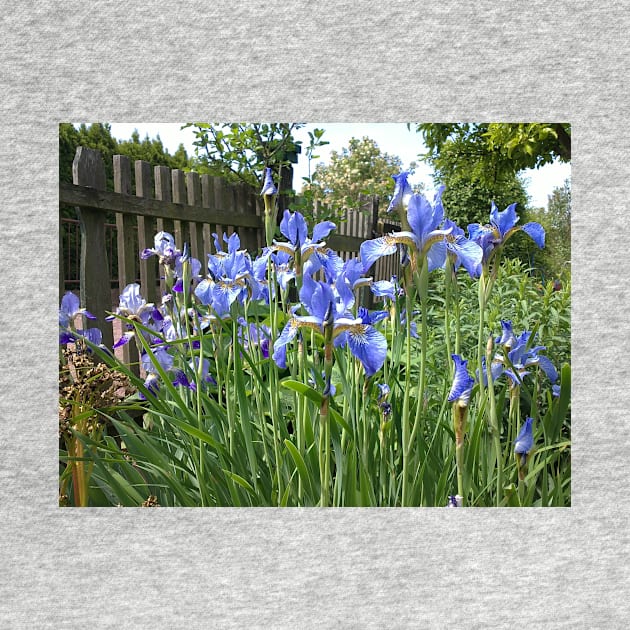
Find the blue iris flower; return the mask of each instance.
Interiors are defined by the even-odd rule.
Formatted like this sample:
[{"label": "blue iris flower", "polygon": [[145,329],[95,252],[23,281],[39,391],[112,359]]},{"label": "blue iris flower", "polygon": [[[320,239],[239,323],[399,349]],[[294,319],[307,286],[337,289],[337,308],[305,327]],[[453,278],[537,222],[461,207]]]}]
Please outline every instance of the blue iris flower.
[{"label": "blue iris flower", "polygon": [[407,206],[413,193],[412,189],[407,179],[409,174],[406,170],[400,173],[400,174],[392,176],[395,182],[395,186],[393,196],[387,209],[388,214],[389,213],[400,205]]},{"label": "blue iris flower", "polygon": [[272,173],[272,169],[266,166],[265,171],[263,187],[261,191],[261,196],[274,195],[278,192],[273,182]]},{"label": "blue iris flower", "polygon": [[521,428],[514,443],[514,453],[520,456],[521,465],[525,464],[534,444],[533,427],[533,418],[527,417],[525,422]]},{"label": "blue iris flower", "polygon": [[360,360],[368,377],[373,375],[384,363],[387,351],[387,343],[385,337],[372,326],[378,317],[362,311],[360,317],[356,318],[347,310],[342,300],[331,285],[322,281],[316,282],[307,275],[300,293],[300,301],[308,313],[308,316],[299,316],[293,313],[274,345],[273,358],[280,367],[286,367],[286,347],[297,335],[300,328],[307,327],[323,334],[332,327],[332,338],[336,347],[348,345],[353,354]]},{"label": "blue iris flower", "polygon": [[261,287],[254,275],[254,271],[250,256],[245,250],[240,250],[240,240],[235,232],[228,238],[224,233],[224,240],[228,246],[228,251],[224,253],[219,242],[218,236],[214,234],[217,251],[215,255],[209,255],[208,260],[209,277],[201,281],[195,289],[195,294],[202,304],[210,306],[218,317],[223,318],[229,315],[231,305],[238,300],[243,303],[246,298],[257,299],[261,293]]},{"label": "blue iris flower", "polygon": [[[503,370],[516,386],[521,383],[524,376],[528,374],[528,367],[537,366],[541,368],[553,385],[558,379],[558,372],[550,359],[544,355],[538,354],[545,349],[545,346],[530,346],[531,332],[525,331],[517,336],[513,333],[511,321],[503,319],[501,323],[503,331],[501,337],[497,338],[497,343],[503,346],[507,352],[507,359],[511,365]],[[496,360],[503,361],[503,357],[497,356]]]},{"label": "blue iris flower", "polygon": [[267,276],[268,265],[269,259],[275,272],[276,280],[282,291],[286,291],[289,282],[295,278],[295,273],[290,263],[291,257],[285,252],[275,252],[266,246],[260,255],[253,262],[252,266],[253,272],[253,276],[260,288],[260,297],[267,304],[271,303],[269,299],[276,296],[275,286],[270,286]]},{"label": "blue iris flower", "polygon": [[[141,358],[141,365],[147,375],[145,380],[144,385],[151,394],[156,395],[159,388],[159,381],[157,363],[166,371],[173,369],[174,357],[168,353],[165,347],[161,346],[156,348],[151,349],[149,353],[143,352]],[[142,392],[139,392],[139,397],[144,400],[146,398]]]},{"label": "blue iris flower", "polygon": [[80,308],[80,301],[78,297],[71,292],[66,292],[62,298],[59,313],[59,325],[63,328],[67,328],[73,326],[75,317],[80,314],[84,315],[89,319],[95,319],[97,318],[84,308]]},{"label": "blue iris flower", "polygon": [[174,264],[175,258],[178,251],[175,245],[174,237],[169,232],[159,231],[154,238],[154,247],[145,249],[141,252],[140,257],[142,259],[147,259],[155,255],[159,257],[160,263],[168,265]]},{"label": "blue iris flower", "polygon": [[[119,298],[119,305],[115,311],[116,315],[141,323],[144,327],[149,327],[150,321],[154,316],[158,319],[164,319],[155,307],[153,303],[147,303],[140,293],[140,285],[136,283],[131,283],[125,287]],[[129,330],[123,334],[113,347],[117,348],[129,342],[134,335],[132,324],[128,324]],[[115,319],[115,316],[109,316],[105,319],[108,321]]]},{"label": "blue iris flower", "polygon": [[312,237],[308,237],[308,229],[306,221],[301,213],[297,212],[293,213],[285,209],[280,226],[280,232],[289,242],[282,242],[274,241],[272,249],[284,251],[294,258],[298,252],[303,263],[316,251],[322,253],[326,252],[325,243],[321,242],[336,226],[332,221],[324,221],[317,224],[313,229]]},{"label": "blue iris flower", "polygon": [[[433,205],[422,194],[413,194],[408,201],[407,218],[412,232],[403,231],[363,242],[360,248],[360,254],[365,273],[380,257],[396,253],[399,245],[407,246],[422,257],[426,257],[428,264],[428,272],[443,266],[446,259],[447,247],[445,239],[453,230],[452,226],[446,229],[438,229],[444,218],[444,211],[441,199],[444,186],[437,190]],[[466,257],[466,252],[462,250],[461,255]]]},{"label": "blue iris flower", "polygon": [[467,360],[463,360],[458,354],[451,355],[455,365],[454,379],[452,385],[448,398],[448,402],[453,402],[457,401],[460,406],[467,406],[469,401],[473,386],[475,381],[469,374],[467,370]]},{"label": "blue iris flower", "polygon": [[186,242],[184,245],[184,249],[181,255],[176,256],[175,265],[175,273],[176,281],[173,287],[173,291],[181,293],[183,290],[184,264],[189,262],[188,281],[199,278],[202,265],[199,260],[190,256]]},{"label": "blue iris flower", "polygon": [[453,262],[453,269],[457,270],[460,265],[464,267],[471,277],[478,275],[478,270],[482,262],[483,252],[482,248],[475,242],[465,237],[464,230],[459,227],[450,219],[446,219],[443,225],[443,229],[452,231],[446,237],[446,241],[447,254]]},{"label": "blue iris flower", "polygon": [[[487,264],[495,250],[502,245],[515,233],[521,230],[530,236],[537,246],[542,249],[545,244],[545,230],[538,222],[528,222],[522,226],[517,226],[519,218],[515,211],[516,203],[510,205],[501,213],[494,202],[491,203],[490,221],[489,225],[473,224],[468,225],[469,238],[481,247],[483,251],[483,265]],[[479,266],[478,273],[482,272]]]}]

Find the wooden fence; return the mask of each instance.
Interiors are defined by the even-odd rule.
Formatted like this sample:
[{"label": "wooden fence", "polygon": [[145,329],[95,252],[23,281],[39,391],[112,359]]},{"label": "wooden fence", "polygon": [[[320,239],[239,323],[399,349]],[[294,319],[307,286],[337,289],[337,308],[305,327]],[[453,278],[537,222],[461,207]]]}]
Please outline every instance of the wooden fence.
[{"label": "wooden fence", "polygon": [[[113,156],[114,191],[106,190],[105,168],[99,151],[78,147],[73,163],[73,184],[60,182],[59,195],[60,206],[77,206],[81,238],[79,272],[81,305],[97,316],[96,324],[103,332],[103,343],[110,347],[113,343],[112,324],[105,321],[106,312],[112,311],[118,303],[112,301],[112,274],[106,247],[106,218],[108,213],[116,213],[116,222],[118,293],[128,284],[140,280],[144,297],[150,302],[158,302],[160,286],[157,257],[141,260],[139,254],[143,249],[153,247],[154,236],[160,229],[172,233],[178,246],[189,243],[191,255],[206,264],[208,254],[213,253],[212,232],[230,234],[237,230],[243,247],[254,254],[262,248],[264,239],[263,206],[261,197],[245,185],[231,185],[221,178],[157,166],[153,170],[153,183],[150,163],[137,160],[134,165],[135,193],[131,192],[131,165],[128,157],[119,155]],[[340,223],[337,230],[327,238],[328,246],[338,251],[345,260],[357,254],[362,241],[377,236],[384,226],[378,222],[378,198],[365,196],[360,200],[361,210],[348,212],[347,220]],[[376,279],[390,278],[398,264],[394,256],[379,260],[371,274]],[[60,293],[67,287],[63,250],[60,255]],[[384,225],[385,229],[396,229],[396,224]]]}]

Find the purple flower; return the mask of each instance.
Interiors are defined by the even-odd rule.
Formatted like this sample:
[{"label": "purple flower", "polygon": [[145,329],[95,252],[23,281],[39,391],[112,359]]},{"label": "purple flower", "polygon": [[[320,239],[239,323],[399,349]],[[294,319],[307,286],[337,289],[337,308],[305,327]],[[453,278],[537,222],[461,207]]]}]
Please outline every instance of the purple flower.
[{"label": "purple flower", "polygon": [[445,230],[451,229],[452,231],[446,237],[446,241],[447,254],[453,261],[453,267],[456,271],[461,264],[472,278],[478,275],[478,270],[481,264],[483,255],[483,251],[479,245],[473,241],[466,238],[462,229],[449,219],[446,219],[443,226]]},{"label": "purple flower", "polygon": [[520,455],[521,466],[525,464],[534,444],[533,429],[533,418],[527,417],[525,422],[521,428],[514,443],[514,450],[515,454]]},{"label": "purple flower", "polygon": [[188,273],[188,281],[199,278],[201,267],[201,262],[197,259],[190,256],[189,253],[187,244],[185,242],[183,253],[180,255],[176,255],[175,262],[175,273],[176,281],[173,287],[173,291],[180,293],[183,292],[183,283],[185,272],[184,266],[187,262],[189,266]]},{"label": "purple flower", "polygon": [[453,354],[452,358],[455,364],[455,371],[453,383],[447,400],[451,402],[457,401],[460,406],[467,406],[469,401],[473,385],[475,381],[468,373],[467,368],[467,360],[463,360],[459,355]]},{"label": "purple flower", "polygon": [[377,400],[380,401],[385,399],[390,393],[390,386],[384,383],[379,383],[381,384],[377,384],[378,392]]},{"label": "purple flower", "polygon": [[407,179],[410,172],[404,171],[393,177],[395,184],[394,192],[387,211],[389,213],[400,205],[407,206],[412,195],[412,189]]},{"label": "purple flower", "polygon": [[263,187],[261,191],[261,196],[274,195],[278,192],[273,182],[272,171],[270,167],[265,168],[264,182]]},{"label": "purple flower", "polygon": [[428,262],[428,271],[438,268],[444,264],[447,250],[445,237],[453,231],[452,226],[445,230],[437,229],[444,219],[444,213],[441,198],[444,187],[440,187],[435,196],[433,206],[423,195],[415,194],[410,197],[407,213],[408,221],[412,232],[403,231],[363,242],[360,248],[360,256],[366,273],[376,261],[383,256],[394,254],[400,245],[409,247]]},{"label": "purple flower", "polygon": [[286,347],[297,335],[300,328],[307,327],[324,334],[328,329],[336,347],[348,345],[353,354],[360,360],[368,377],[373,375],[383,364],[386,357],[387,345],[385,337],[373,327],[370,314],[362,313],[362,317],[354,318],[334,290],[332,286],[324,282],[316,282],[306,275],[300,295],[301,303],[309,314],[305,316],[292,315],[274,345],[273,358],[280,367],[286,366]]},{"label": "purple flower", "polygon": [[529,373],[528,368],[535,366],[540,367],[553,385],[558,379],[558,374],[551,360],[544,355],[538,353],[545,349],[545,346],[537,346],[529,347],[529,343],[532,333],[526,330],[522,334],[515,338],[515,346],[506,346],[506,348],[510,348],[507,354],[507,358],[511,366],[504,370],[505,374],[517,385],[521,382],[523,377]]},{"label": "purple flower", "polygon": [[89,319],[95,319],[97,318],[84,308],[80,308],[80,301],[78,297],[71,292],[66,292],[62,298],[59,313],[59,325],[64,328],[73,327],[75,317],[80,314],[84,315]]},{"label": "purple flower", "polygon": [[[302,214],[298,212],[292,213],[285,209],[279,229],[288,242],[282,242],[274,241],[270,251],[284,251],[291,257],[303,264],[316,252],[325,257],[319,261],[319,267],[326,264],[328,256],[337,255],[324,247],[325,243],[321,242],[336,226],[332,221],[319,222],[313,229],[312,237],[308,237],[308,227]],[[318,268],[312,268],[311,273],[315,272]]]},{"label": "purple flower", "polygon": [[218,317],[223,318],[229,316],[231,305],[238,300],[242,304],[246,298],[256,299],[260,296],[262,289],[254,274],[254,270],[249,254],[244,250],[240,250],[240,240],[235,232],[228,239],[224,233],[224,240],[228,245],[228,251],[224,252],[220,247],[218,236],[214,234],[217,253],[209,256],[208,268],[210,273],[209,277],[199,282],[194,292],[202,304],[210,306]]},{"label": "purple flower", "polygon": [[[501,246],[515,233],[520,230],[529,235],[538,247],[542,249],[545,244],[545,230],[538,222],[530,222],[522,226],[517,226],[519,218],[515,211],[516,203],[510,205],[503,211],[499,213],[496,203],[492,202],[489,225],[469,224],[468,229],[470,239],[478,244],[483,250],[482,264],[487,265],[494,251]],[[482,271],[480,265],[477,275]]]},{"label": "purple flower", "polygon": [[161,264],[169,265],[174,263],[177,251],[175,246],[174,237],[169,233],[162,231],[156,234],[154,238],[154,247],[145,249],[141,252],[140,257],[142,259],[147,259],[155,255],[159,257]]}]

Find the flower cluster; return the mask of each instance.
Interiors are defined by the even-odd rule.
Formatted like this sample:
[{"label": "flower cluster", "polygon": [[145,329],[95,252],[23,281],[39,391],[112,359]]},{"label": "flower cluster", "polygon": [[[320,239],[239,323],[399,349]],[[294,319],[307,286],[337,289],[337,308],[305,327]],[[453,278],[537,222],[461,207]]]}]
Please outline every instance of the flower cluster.
[{"label": "flower cluster", "polygon": [[361,246],[361,258],[366,272],[382,256],[394,254],[400,246],[405,246],[413,253],[412,260],[416,267],[426,260],[429,272],[444,265],[448,255],[456,270],[461,264],[472,277],[480,276],[483,268],[512,235],[520,230],[529,235],[540,248],[544,247],[545,235],[544,229],[539,223],[531,222],[520,227],[516,225],[519,220],[515,210],[516,204],[512,204],[501,213],[492,201],[489,225],[473,224],[468,225],[468,239],[463,229],[445,217],[442,201],[443,186],[438,189],[432,204],[422,194],[413,194],[407,179],[408,173],[403,172],[394,177],[395,191],[388,212],[401,205],[406,208],[407,218],[411,231],[398,232],[364,242]]},{"label": "flower cluster", "polygon": [[[200,440],[195,466],[210,472],[207,484],[219,483],[215,460],[202,454],[223,436],[230,447],[220,454],[221,470],[250,495],[269,487],[272,504],[290,499],[303,506],[307,493],[320,493],[319,506],[338,500],[413,505],[425,495],[421,482],[412,487],[431,461],[445,462],[441,475],[439,504],[455,507],[467,505],[476,488],[490,487],[471,466],[492,466],[494,456],[497,468],[496,505],[504,504],[503,462],[514,456],[520,480],[525,480],[527,464],[535,450],[534,419],[539,420],[538,410],[521,423],[521,394],[530,396],[528,375],[540,368],[557,396],[559,373],[529,330],[516,334],[509,319],[501,320],[502,334],[492,333],[484,355],[482,345],[488,338],[484,314],[503,246],[520,229],[543,248],[546,234],[537,222],[519,226],[514,203],[501,213],[493,202],[488,225],[470,224],[467,233],[446,216],[440,187],[431,202],[411,189],[406,171],[394,177],[396,187],[388,210],[400,209],[404,229],[362,242],[358,256],[342,258],[325,243],[336,225],[324,220],[310,229],[302,213],[286,210],[276,223],[276,189],[271,169],[266,169],[263,188],[266,245],[257,255],[243,249],[237,233],[213,234],[214,251],[202,262],[191,257],[186,243],[179,249],[172,234],[162,231],[155,235],[153,247],[141,251],[141,259],[158,256],[164,295],[153,303],[147,302],[138,283],[131,283],[121,292],[119,304],[108,320],[118,319],[124,326],[112,349],[134,343],[137,350],[134,405],[156,410],[161,418],[171,406],[181,410],[176,426],[190,409],[195,425],[189,434]],[[76,329],[76,317],[94,318],[72,293],[65,294],[59,310],[60,344],[82,345],[97,351],[103,337],[97,328]],[[479,289],[479,336],[471,341],[460,320],[457,272],[461,266]],[[487,428],[493,441],[491,457],[468,454],[468,424],[475,427],[476,445],[480,427]],[[401,254],[400,276],[376,280],[367,274],[382,256]],[[428,273],[445,268],[445,295],[432,302]],[[243,473],[234,445],[243,437],[249,469]],[[349,476],[360,470],[349,489],[336,486],[334,475]],[[432,328],[442,320],[431,311],[437,303],[444,304],[444,334]],[[446,441],[436,433],[444,426],[444,414],[453,414]],[[466,355],[475,343],[478,359],[469,373]],[[444,366],[445,379],[435,378],[435,366]],[[363,299],[367,294],[378,306],[368,309]],[[315,484],[306,477],[313,470],[320,475]],[[368,473],[381,480],[380,487],[367,480]],[[548,406],[561,404],[546,393]],[[282,460],[286,451],[293,459],[294,466]],[[259,473],[268,464],[273,473]],[[317,405],[318,421],[310,416]],[[263,457],[254,460],[261,444]],[[429,450],[443,448],[441,457]],[[416,453],[420,441],[426,453]],[[239,419],[250,424],[240,429]]]}]

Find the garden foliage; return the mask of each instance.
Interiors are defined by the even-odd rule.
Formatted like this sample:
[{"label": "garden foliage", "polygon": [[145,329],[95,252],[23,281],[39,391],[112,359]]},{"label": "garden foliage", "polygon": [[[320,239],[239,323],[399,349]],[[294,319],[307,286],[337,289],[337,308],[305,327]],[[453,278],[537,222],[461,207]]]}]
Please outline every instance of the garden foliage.
[{"label": "garden foliage", "polygon": [[[65,505],[185,506],[570,506],[570,283],[540,285],[521,263],[501,258],[508,238],[529,238],[538,247],[544,247],[545,231],[537,222],[520,224],[513,205],[501,211],[493,205],[488,224],[470,224],[466,233],[445,216],[440,190],[432,203],[409,189],[404,172],[398,176],[390,210],[399,213],[404,229],[363,243],[359,257],[344,261],[324,243],[336,224],[325,220],[310,230],[301,214],[285,211],[277,234],[274,200],[277,190],[267,170],[264,187],[267,246],[259,255],[241,250],[238,234],[215,236],[215,252],[205,262],[195,260],[170,234],[160,232],[142,257],[158,256],[166,285],[160,304],[147,304],[138,285],[128,285],[113,316],[123,322],[125,332],[115,345],[137,344],[141,358],[140,377],[101,344],[98,330],[74,324],[79,316],[89,317],[70,293],[63,297],[60,311],[61,375],[61,500]],[[391,279],[375,281],[368,275],[377,258],[394,255],[400,258],[400,273]]]}]

